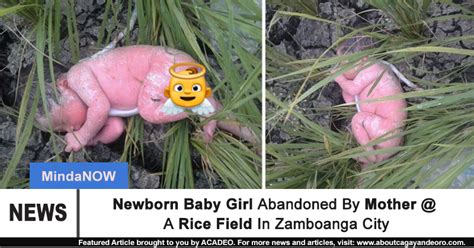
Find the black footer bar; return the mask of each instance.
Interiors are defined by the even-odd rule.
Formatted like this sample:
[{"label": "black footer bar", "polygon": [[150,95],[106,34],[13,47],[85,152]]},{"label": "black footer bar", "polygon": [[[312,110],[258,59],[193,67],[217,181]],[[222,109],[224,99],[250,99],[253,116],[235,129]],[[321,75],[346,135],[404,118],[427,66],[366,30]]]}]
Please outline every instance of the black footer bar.
[{"label": "black footer bar", "polygon": [[267,246],[279,247],[288,246],[316,246],[323,247],[346,246],[362,247],[373,246],[398,247],[415,247],[426,246],[430,247],[443,246],[474,246],[474,238],[280,238],[263,238],[259,237],[255,238],[158,238],[53,238],[0,238],[0,246],[93,246],[154,247],[170,247],[191,246],[196,247],[207,246],[211,247],[232,246],[260,247]]}]

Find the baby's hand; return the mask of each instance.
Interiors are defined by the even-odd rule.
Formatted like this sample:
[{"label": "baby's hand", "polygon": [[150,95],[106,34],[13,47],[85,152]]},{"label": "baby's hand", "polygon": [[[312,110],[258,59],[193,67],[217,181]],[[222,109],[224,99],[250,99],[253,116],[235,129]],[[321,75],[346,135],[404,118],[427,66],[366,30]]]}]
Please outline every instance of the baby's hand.
[{"label": "baby's hand", "polygon": [[203,138],[205,142],[206,143],[210,143],[213,139],[215,132],[215,128],[216,130],[217,122],[214,120],[210,120],[205,126],[204,124],[203,131]]},{"label": "baby's hand", "polygon": [[81,148],[87,144],[88,140],[81,135],[77,132],[68,132],[65,137],[67,145],[66,146],[65,151],[68,152],[74,151],[75,152],[79,151]]}]

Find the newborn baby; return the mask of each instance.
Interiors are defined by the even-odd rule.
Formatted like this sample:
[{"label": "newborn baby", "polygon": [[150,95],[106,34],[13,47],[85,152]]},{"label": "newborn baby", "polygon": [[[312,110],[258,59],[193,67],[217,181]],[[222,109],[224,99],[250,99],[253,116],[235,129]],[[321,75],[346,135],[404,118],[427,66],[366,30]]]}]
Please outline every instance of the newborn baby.
[{"label": "newborn baby", "polygon": [[[384,141],[374,146],[366,146],[366,151],[371,151],[379,149],[400,146],[403,141],[402,137],[390,137],[400,132],[404,125],[404,121],[407,117],[405,110],[407,104],[405,99],[380,101],[371,103],[361,103],[362,101],[396,95],[402,93],[402,88],[398,79],[384,63],[380,62],[370,65],[366,56],[354,67],[334,79],[340,85],[345,102],[350,103],[357,102],[358,113],[352,119],[352,131],[358,143],[364,146],[375,139],[383,136]],[[374,43],[369,37],[362,36],[358,36],[345,41],[337,50],[337,55],[340,56],[361,51],[368,48],[372,47]],[[388,152],[382,154],[360,157],[357,160],[365,165],[382,161],[392,156],[396,152]],[[377,83],[374,89],[371,88]]]},{"label": "newborn baby", "polygon": [[[93,145],[99,142],[107,144],[116,140],[123,133],[125,125],[122,117],[138,114],[147,121],[157,124],[172,122],[187,118],[188,112],[173,114],[161,110],[168,98],[164,96],[165,88],[169,85],[170,77],[169,68],[174,64],[182,62],[193,62],[192,57],[178,50],[162,47],[141,45],[113,49],[98,56],[86,59],[73,66],[66,74],[59,77],[57,83],[57,88],[60,93],[59,104],[50,101],[51,107],[49,115],[51,119],[52,127],[55,131],[63,131],[67,132],[65,137],[67,144],[65,151],[77,151],[86,145]],[[217,121],[209,121],[204,127],[204,138],[208,141],[212,138]],[[47,116],[38,116],[37,121],[45,128],[49,127]],[[214,109],[219,109],[220,105],[212,96],[206,97]]]}]

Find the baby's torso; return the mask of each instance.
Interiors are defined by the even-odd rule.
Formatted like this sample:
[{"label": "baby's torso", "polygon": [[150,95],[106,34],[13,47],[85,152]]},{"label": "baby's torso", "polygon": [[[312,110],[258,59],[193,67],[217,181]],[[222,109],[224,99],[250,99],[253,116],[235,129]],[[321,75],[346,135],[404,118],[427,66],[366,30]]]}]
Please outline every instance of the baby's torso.
[{"label": "baby's torso", "polygon": [[133,47],[116,48],[95,58],[83,61],[89,65],[101,87],[107,96],[112,108],[117,109],[134,109],[137,105],[137,101],[142,82],[149,70],[150,66],[150,59],[153,53],[153,47],[149,46],[131,46]]},{"label": "baby's torso", "polygon": [[164,90],[169,83],[170,76],[169,69],[175,63],[182,62],[193,61],[192,57],[178,50],[166,47],[141,45],[113,49],[100,55],[83,60],[78,66],[85,66],[92,71],[96,79],[109,101],[111,109],[108,115],[126,117],[141,113],[143,107],[150,108],[156,108],[155,103],[159,103],[163,98]]}]

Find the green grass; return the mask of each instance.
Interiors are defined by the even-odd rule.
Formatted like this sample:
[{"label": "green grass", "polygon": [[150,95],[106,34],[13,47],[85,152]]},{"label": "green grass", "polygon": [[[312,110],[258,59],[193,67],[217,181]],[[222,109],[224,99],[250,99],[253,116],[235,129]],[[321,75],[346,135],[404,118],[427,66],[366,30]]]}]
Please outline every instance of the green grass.
[{"label": "green grass", "polygon": [[[218,120],[231,116],[252,130],[259,138],[261,131],[261,30],[260,26],[261,12],[260,5],[253,1],[155,1],[137,1],[137,12],[138,40],[133,40],[128,32],[123,40],[126,45],[145,44],[168,46],[185,51],[206,66],[215,97],[224,105],[223,111],[211,118]],[[82,34],[78,30],[74,8],[75,2],[71,0],[63,1],[25,1],[21,4],[10,0],[0,1],[0,17],[9,19],[21,17],[31,26],[26,36],[35,38],[30,40],[36,52],[35,69],[30,72],[30,78],[26,85],[26,90],[36,90],[34,98],[22,97],[19,110],[12,110],[6,106],[2,107],[1,111],[12,113],[17,119],[17,146],[5,173],[1,175],[0,188],[19,187],[26,187],[27,181],[16,180],[13,176],[35,125],[34,118],[37,103],[46,108],[45,77],[46,72],[54,79],[56,74],[53,67],[59,54],[59,43],[61,39],[68,39],[72,56],[72,63],[76,63],[80,58],[79,40]],[[196,152],[200,155],[203,167],[209,172],[209,177],[213,177],[217,174],[228,188],[261,188],[261,159],[256,154],[261,144],[251,144],[237,139],[221,131],[217,132],[215,139],[211,144],[205,144],[199,134],[203,124],[210,120],[201,121],[192,117],[175,123],[168,124],[168,130],[165,136],[165,154],[163,162],[163,188],[194,188],[192,153]],[[103,10],[105,16],[98,30],[97,51],[114,39],[109,30],[115,26],[123,30],[130,21],[133,5],[131,1],[115,1],[107,0]],[[120,161],[132,162],[133,157],[143,161],[143,120],[137,116],[129,119],[126,134],[124,148]],[[62,138],[50,131],[53,140],[55,155],[52,159],[61,161],[63,156],[59,144],[65,142]],[[127,22],[121,21],[119,15],[122,8],[127,8]],[[60,27],[63,22],[67,33],[61,36]],[[50,70],[45,72],[45,63],[49,64]],[[74,154],[66,160],[74,162]],[[20,41],[28,45],[26,38]]]},{"label": "green grass", "polygon": [[[426,24],[451,18],[473,19],[472,13],[468,11],[456,15],[428,18],[425,12],[426,8],[424,1],[393,1],[382,8],[383,1],[370,1],[373,6],[379,6],[386,14],[394,19],[399,31],[388,33],[384,30],[383,24],[371,25],[358,29],[343,26],[336,21],[328,20],[304,12],[288,11],[284,7],[274,15],[272,23],[284,16],[295,16],[332,24],[338,29],[346,28],[352,32],[340,37],[330,49],[335,48],[344,39],[359,33],[366,34],[380,41],[380,47],[349,55],[336,57],[322,56],[314,59],[298,60],[278,52],[270,46],[267,46],[267,82],[279,80],[298,87],[298,92],[284,99],[280,99],[267,89],[266,95],[268,104],[273,106],[266,116],[267,123],[271,123],[269,130],[280,129],[290,135],[290,141],[281,144],[273,143],[267,144],[267,186],[273,188],[449,188],[456,177],[474,164],[474,155],[471,151],[474,147],[474,83],[464,81],[446,83],[446,76],[462,72],[473,66],[473,62],[469,62],[447,71],[438,72],[424,71],[428,74],[438,74],[439,80],[434,82],[412,77],[408,78],[425,90],[419,91],[412,91],[380,100],[405,98],[409,103],[406,127],[402,134],[405,138],[404,146],[371,152],[367,152],[359,146],[348,130],[334,131],[311,120],[296,108],[303,100],[310,100],[312,96],[333,81],[337,75],[329,72],[342,60],[350,60],[337,74],[352,67],[361,57],[368,56],[373,61],[383,59],[395,64],[406,64],[411,57],[422,57],[429,53],[435,52],[470,56],[474,55],[472,50],[451,47],[454,42],[473,40],[473,36],[450,37],[440,40],[423,36],[424,28]],[[386,161],[372,165],[362,172],[360,166],[353,158],[360,156],[381,153],[388,150],[398,151],[397,155]],[[343,104],[338,106],[312,109],[318,112],[330,114],[338,118],[349,119],[355,114],[355,105]],[[406,8],[417,8],[417,16],[397,17],[411,12],[406,12]],[[370,145],[381,143],[383,139],[374,140]],[[472,181],[467,183],[463,187],[472,187]],[[447,169],[443,169],[445,164],[453,162]]]},{"label": "green grass", "polygon": [[424,21],[427,17],[426,13],[431,2],[432,1],[426,0],[409,0],[401,1],[379,0],[367,0],[368,3],[376,8],[381,10],[389,16],[397,25],[400,29],[401,34],[408,39],[414,39],[423,38],[423,32],[426,27]]}]

